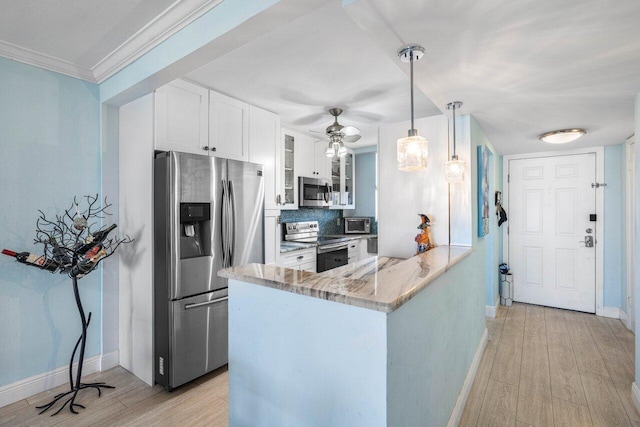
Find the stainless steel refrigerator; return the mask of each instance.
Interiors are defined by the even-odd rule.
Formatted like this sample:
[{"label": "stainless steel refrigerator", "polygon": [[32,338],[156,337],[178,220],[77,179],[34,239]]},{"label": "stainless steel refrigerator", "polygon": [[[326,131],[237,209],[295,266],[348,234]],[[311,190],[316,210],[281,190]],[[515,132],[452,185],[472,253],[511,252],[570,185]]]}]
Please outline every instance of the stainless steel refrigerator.
[{"label": "stainless steel refrigerator", "polygon": [[227,280],[217,276],[218,270],[226,267],[264,261],[264,184],[262,174],[262,165],[199,155],[174,152],[157,153],[154,164],[154,313],[155,381],[170,390],[226,364],[228,360],[228,304]]}]

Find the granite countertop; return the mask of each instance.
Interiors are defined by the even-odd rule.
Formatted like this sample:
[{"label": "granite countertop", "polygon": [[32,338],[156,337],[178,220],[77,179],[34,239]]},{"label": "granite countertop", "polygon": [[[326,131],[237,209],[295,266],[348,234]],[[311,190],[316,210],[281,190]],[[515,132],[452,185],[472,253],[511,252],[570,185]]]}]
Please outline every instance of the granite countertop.
[{"label": "granite countertop", "polygon": [[317,246],[316,242],[311,243],[295,242],[291,242],[281,241],[280,248],[280,253],[285,253],[299,250],[304,249],[313,248]]},{"label": "granite countertop", "polygon": [[373,257],[320,273],[314,273],[286,268],[273,265],[251,264],[219,270],[219,276],[300,294],[389,313],[397,309],[454,265],[474,251],[471,247],[461,246],[439,246],[425,253],[406,259],[386,257]]},{"label": "granite countertop", "polygon": [[[298,250],[316,247],[318,243],[308,243],[285,241],[281,241],[280,248],[280,253],[286,253]],[[351,238],[351,240],[369,238],[377,238],[377,234],[338,234],[334,235],[329,235],[325,237]]]}]

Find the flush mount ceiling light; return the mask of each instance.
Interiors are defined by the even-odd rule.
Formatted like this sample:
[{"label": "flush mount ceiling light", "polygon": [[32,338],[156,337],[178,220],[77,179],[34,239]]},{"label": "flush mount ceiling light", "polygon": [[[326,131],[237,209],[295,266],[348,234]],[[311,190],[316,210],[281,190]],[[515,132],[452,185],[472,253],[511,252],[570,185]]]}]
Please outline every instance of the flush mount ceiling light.
[{"label": "flush mount ceiling light", "polygon": [[422,170],[426,168],[426,164],[428,156],[428,141],[419,135],[417,131],[414,127],[414,111],[413,80],[413,62],[421,59],[424,54],[424,48],[418,45],[409,45],[401,48],[397,53],[401,61],[410,63],[410,82],[411,104],[411,128],[408,132],[408,136],[397,140],[397,165],[399,170],[406,171]]},{"label": "flush mount ceiling light", "polygon": [[562,144],[574,141],[575,140],[586,134],[586,130],[577,128],[575,129],[570,129],[558,130],[545,133],[539,136],[539,139],[546,142],[554,144]]},{"label": "flush mount ceiling light", "polygon": [[445,163],[445,178],[447,182],[460,182],[464,181],[464,174],[465,166],[463,161],[460,161],[456,153],[456,110],[460,108],[464,104],[458,100],[447,104],[446,108],[453,111],[453,153],[450,160]]}]

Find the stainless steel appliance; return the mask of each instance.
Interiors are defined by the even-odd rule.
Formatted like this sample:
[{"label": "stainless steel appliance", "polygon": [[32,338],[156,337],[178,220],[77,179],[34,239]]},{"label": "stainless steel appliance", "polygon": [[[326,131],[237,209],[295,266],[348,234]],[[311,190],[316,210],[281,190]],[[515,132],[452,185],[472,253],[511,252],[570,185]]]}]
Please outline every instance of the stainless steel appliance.
[{"label": "stainless steel appliance", "polygon": [[318,208],[326,208],[332,206],[332,199],[331,197],[332,189],[329,181],[325,179],[306,177],[299,177],[299,207]]},{"label": "stainless steel appliance", "polygon": [[345,234],[370,234],[370,229],[371,219],[366,217],[362,218],[354,217],[350,217],[348,218],[344,218],[344,230]]},{"label": "stainless steel appliance", "polygon": [[307,221],[305,222],[298,222],[286,223],[283,228],[285,241],[312,243],[317,243],[316,272],[322,272],[334,268],[348,264],[348,244],[349,238],[318,236],[319,229],[319,225],[317,221]]},{"label": "stainless steel appliance", "polygon": [[154,167],[154,312],[155,382],[170,390],[228,363],[228,306],[227,280],[216,275],[220,268],[254,262],[264,263],[263,234],[264,184],[262,176],[262,165],[184,153],[168,152],[156,154]]}]

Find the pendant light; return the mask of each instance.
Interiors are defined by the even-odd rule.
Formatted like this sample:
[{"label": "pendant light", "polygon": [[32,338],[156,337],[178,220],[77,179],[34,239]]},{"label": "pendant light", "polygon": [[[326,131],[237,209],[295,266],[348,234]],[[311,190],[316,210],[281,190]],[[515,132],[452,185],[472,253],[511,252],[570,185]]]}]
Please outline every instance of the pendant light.
[{"label": "pendant light", "polygon": [[399,170],[406,171],[422,170],[426,169],[426,164],[428,156],[428,141],[419,135],[417,131],[414,127],[414,111],[413,80],[413,62],[421,59],[424,54],[424,47],[417,45],[409,45],[402,48],[398,51],[398,55],[401,61],[410,63],[410,82],[411,104],[411,128],[408,132],[408,136],[397,140],[397,166]]},{"label": "pendant light", "polygon": [[446,105],[447,110],[452,110],[453,114],[453,153],[450,160],[445,163],[445,178],[447,182],[462,182],[464,179],[464,173],[465,167],[464,162],[460,161],[456,153],[456,110],[460,108],[464,104],[459,101],[455,101]]}]

